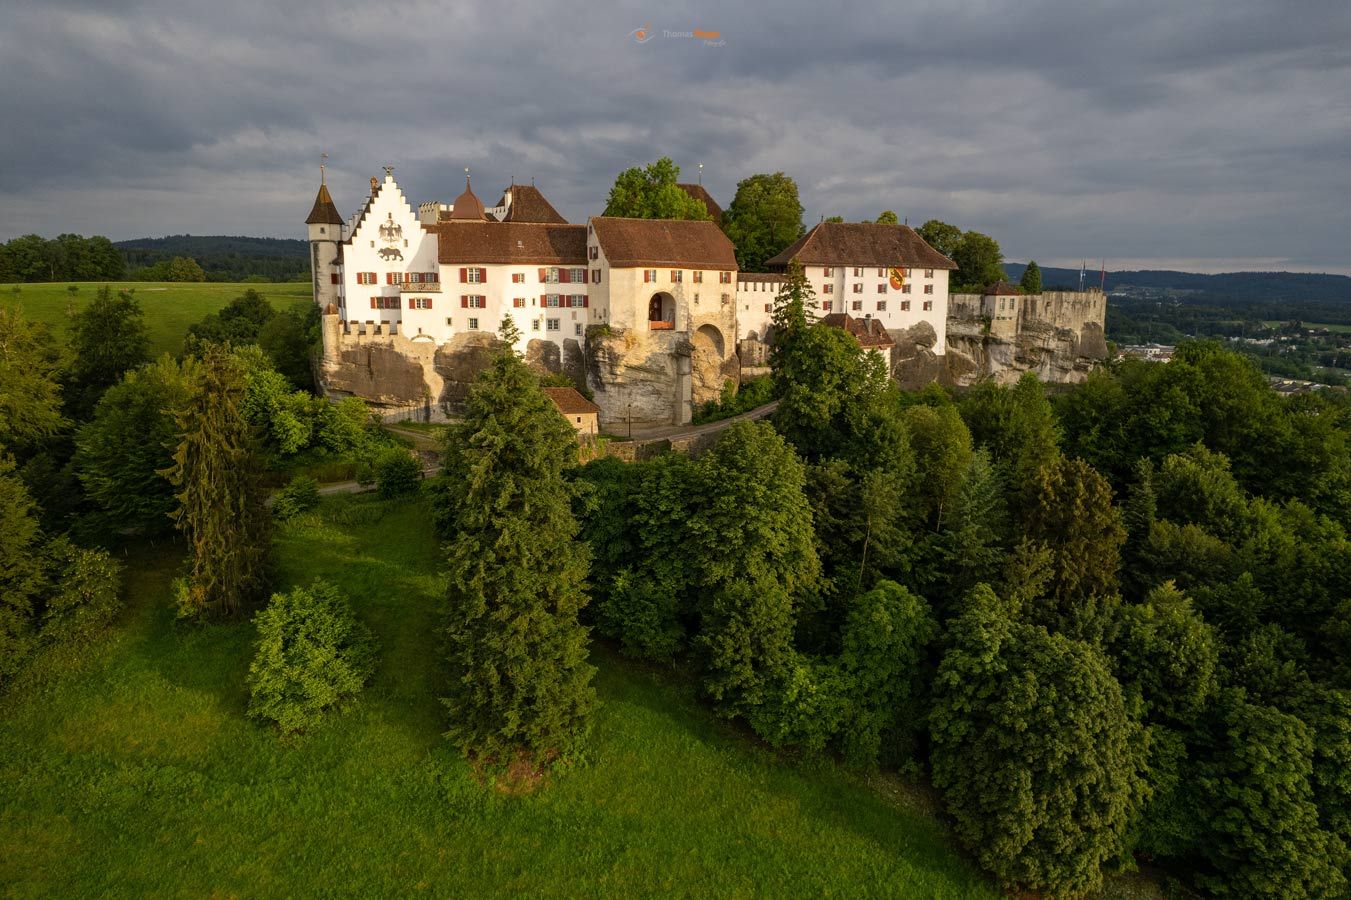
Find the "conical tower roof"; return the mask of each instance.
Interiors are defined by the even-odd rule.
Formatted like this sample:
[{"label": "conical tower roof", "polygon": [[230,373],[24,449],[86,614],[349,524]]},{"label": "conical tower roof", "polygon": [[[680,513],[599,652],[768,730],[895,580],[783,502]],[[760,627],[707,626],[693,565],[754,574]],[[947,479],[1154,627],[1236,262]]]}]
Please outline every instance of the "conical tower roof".
[{"label": "conical tower roof", "polygon": [[455,199],[450,215],[451,220],[475,220],[482,221],[486,220],[484,205],[471,190],[469,175],[466,175],[466,187],[464,192]]},{"label": "conical tower roof", "polygon": [[341,225],[343,220],[337,209],[325,184],[322,181],[312,209],[305,224],[322,224]]}]

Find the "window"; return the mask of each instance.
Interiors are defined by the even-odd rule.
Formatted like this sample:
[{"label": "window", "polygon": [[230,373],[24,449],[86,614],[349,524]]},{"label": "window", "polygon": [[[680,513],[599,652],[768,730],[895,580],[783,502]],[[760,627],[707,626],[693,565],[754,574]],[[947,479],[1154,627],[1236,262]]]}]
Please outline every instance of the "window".
[{"label": "window", "polygon": [[904,269],[904,277],[909,278],[912,274],[912,270],[909,266]]},{"label": "window", "polygon": [[560,330],[560,319],[556,318],[549,318],[546,322],[546,330],[550,332],[556,332]]},{"label": "window", "polygon": [[460,283],[466,283],[477,284],[486,282],[486,272],[483,268],[471,267],[467,268],[463,267],[459,269],[460,277]]},{"label": "window", "polygon": [[461,295],[461,304],[462,308],[486,308],[486,298],[481,295]]},{"label": "window", "polygon": [[683,280],[683,270],[671,270],[670,275],[670,279],[671,283],[681,283]]},{"label": "window", "polygon": [[764,312],[768,313],[772,312],[772,304],[766,303],[764,306]]},{"label": "window", "polygon": [[540,329],[540,318],[533,318],[531,321],[531,332],[538,332]]},{"label": "window", "polygon": [[853,274],[856,277],[861,277],[862,273],[862,267],[854,267]]},{"label": "window", "polygon": [[585,295],[571,295],[569,299],[570,303],[569,304],[571,308],[585,308],[587,305]]},{"label": "window", "polygon": [[575,323],[575,336],[581,336],[583,332],[583,325],[580,323]]},{"label": "window", "polygon": [[332,285],[336,285],[340,284],[340,278],[338,274],[335,273],[330,275],[330,282]]},{"label": "window", "polygon": [[432,308],[432,298],[409,298],[409,309],[428,310]]},{"label": "window", "polygon": [[589,252],[589,259],[594,260],[598,260],[598,247],[595,245],[593,245],[588,248]]},{"label": "window", "polygon": [[446,320],[446,325],[449,327],[453,326],[453,318],[451,317],[447,317]]},{"label": "window", "polygon": [[852,309],[856,311],[861,311],[863,307],[863,301],[856,300],[852,302]]},{"label": "window", "polygon": [[719,271],[719,283],[724,284],[730,284],[732,279],[732,273],[728,271]]},{"label": "window", "polygon": [[877,276],[880,278],[886,277],[886,269],[883,267],[879,267],[877,270]]},{"label": "window", "polygon": [[570,271],[570,279],[572,283],[586,283],[587,272],[585,268],[572,268]]},{"label": "window", "polygon": [[358,284],[367,285],[372,285],[377,283],[377,276],[375,272],[360,272],[358,275]]},{"label": "window", "polygon": [[885,282],[877,284],[877,293],[881,294],[885,294],[887,290],[887,284]]},{"label": "window", "polygon": [[911,293],[911,284],[907,283],[902,285],[901,291],[903,294],[907,294]]},{"label": "window", "polygon": [[927,300],[923,302],[923,308],[926,312],[932,310],[933,306],[933,300]]},{"label": "window", "polygon": [[909,311],[911,307],[911,302],[908,300],[903,300],[900,305],[902,311]]},{"label": "window", "polygon": [[833,294],[833,284],[828,283],[823,286],[823,294]]},{"label": "window", "polygon": [[549,308],[558,308],[561,304],[561,295],[555,294],[548,294],[546,298],[545,306]]},{"label": "window", "polygon": [[524,273],[512,273],[512,283],[514,284],[525,283],[525,277]]},{"label": "window", "polygon": [[468,319],[468,328],[471,330],[479,330],[479,322],[478,318],[472,317]]},{"label": "window", "polygon": [[878,312],[882,312],[886,311],[887,303],[886,301],[878,301],[876,307]]},{"label": "window", "polygon": [[931,268],[925,270],[924,278],[934,278],[934,270]]},{"label": "window", "polygon": [[924,293],[931,295],[933,294],[933,284],[925,284],[924,287]]},{"label": "window", "polygon": [[655,283],[657,279],[657,270],[653,269],[644,269],[644,283]]},{"label": "window", "polygon": [[854,283],[852,286],[852,292],[857,294],[862,293],[863,289],[862,283]]},{"label": "window", "polygon": [[592,269],[592,284],[599,284],[601,279],[601,269]]},{"label": "window", "polygon": [[522,296],[517,298],[513,298],[512,304],[514,308],[524,308],[526,305],[526,300]]},{"label": "window", "polygon": [[694,284],[699,284],[703,283],[703,271],[699,270],[695,270],[692,274],[692,279]]},{"label": "window", "polygon": [[825,267],[823,271],[824,277],[828,278],[833,277],[833,267]]},{"label": "window", "polygon": [[371,298],[371,309],[400,309],[399,298],[394,296],[375,296]]},{"label": "window", "polygon": [[400,283],[400,278],[398,273],[390,272],[386,272],[386,284],[395,285]]}]

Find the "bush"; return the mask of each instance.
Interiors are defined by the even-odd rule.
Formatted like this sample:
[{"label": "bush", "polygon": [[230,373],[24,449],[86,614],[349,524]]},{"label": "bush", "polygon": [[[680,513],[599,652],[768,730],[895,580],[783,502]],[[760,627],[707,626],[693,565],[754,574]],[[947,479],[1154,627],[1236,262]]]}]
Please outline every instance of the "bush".
[{"label": "bush", "polygon": [[378,460],[375,467],[375,476],[381,500],[418,492],[421,478],[421,467],[418,460],[403,449],[392,449],[383,454]]},{"label": "bush", "polygon": [[291,480],[289,484],[275,495],[272,510],[275,517],[280,520],[285,521],[315,508],[319,501],[318,483],[315,479],[299,474]]},{"label": "bush", "polygon": [[47,601],[40,632],[42,639],[54,643],[87,643],[111,622],[121,607],[121,567],[106,552],[78,547],[62,536],[53,540],[47,549],[55,589]]},{"label": "bush", "polygon": [[268,606],[254,618],[258,631],[257,649],[247,680],[251,696],[247,713],[252,717],[276,723],[284,733],[298,733],[314,727],[325,711],[360,691],[374,670],[375,643],[368,629],[358,622],[346,598],[332,585],[318,579],[307,588],[299,587],[285,594],[274,594]]},{"label": "bush", "polygon": [[719,400],[705,402],[694,413],[693,424],[702,424],[728,418],[752,410],[773,400],[773,384],[770,376],[759,376],[738,386],[736,382],[730,379],[725,381]]}]

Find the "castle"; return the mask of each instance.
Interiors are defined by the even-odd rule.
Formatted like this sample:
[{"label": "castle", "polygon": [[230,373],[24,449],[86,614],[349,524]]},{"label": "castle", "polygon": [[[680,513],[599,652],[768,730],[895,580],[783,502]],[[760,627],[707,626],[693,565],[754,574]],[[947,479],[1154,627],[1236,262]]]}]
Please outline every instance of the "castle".
[{"label": "castle", "polygon": [[[354,216],[342,219],[323,179],[308,219],[315,301],[322,311],[321,385],[329,395],[356,395],[386,406],[455,407],[491,353],[503,318],[511,317],[519,334],[515,347],[537,371],[563,374],[593,393],[602,424],[685,424],[698,404],[717,397],[727,382],[764,367],[773,303],[784,278],[783,274],[739,273],[732,245],[717,224],[722,212],[701,185],[681,185],[709,209],[710,221],[590,217],[585,224],[569,224],[534,185],[509,185],[490,209],[474,194],[470,180],[452,204],[408,202],[387,166]],[[941,361],[949,354],[949,274],[956,266],[906,225],[822,223],[769,262],[771,269],[801,263],[827,321],[852,331],[866,347],[890,354],[898,378],[912,360]]]}]

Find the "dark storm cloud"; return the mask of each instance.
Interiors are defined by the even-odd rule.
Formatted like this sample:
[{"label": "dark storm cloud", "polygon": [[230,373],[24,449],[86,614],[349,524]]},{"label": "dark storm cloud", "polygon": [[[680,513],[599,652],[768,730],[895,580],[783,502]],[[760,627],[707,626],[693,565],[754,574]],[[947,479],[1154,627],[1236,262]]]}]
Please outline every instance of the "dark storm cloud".
[{"label": "dark storm cloud", "polygon": [[[9,6],[0,13],[1,233],[78,231],[124,237],[175,232],[297,235],[313,194],[319,152],[331,153],[330,184],[344,213],[355,209],[369,176],[390,163],[410,200],[452,199],[469,165],[479,194],[490,204],[511,177],[534,180],[573,221],[602,210],[607,187],[619,169],[670,154],[691,178],[702,161],[706,184],[727,204],[739,178],[757,171],[787,171],[799,180],[809,223],[832,213],[856,220],[890,207],[915,222],[935,216],[997,235],[1010,257],[1065,262],[1085,257],[1215,268],[1270,267],[1346,270],[1351,219],[1351,12],[1345,2],[1023,2],[776,5],[755,10],[711,4],[640,5],[258,2],[202,4],[168,0],[88,1]],[[660,34],[695,28],[722,31],[725,48]],[[626,36],[646,24],[658,35],[641,46]]]}]

